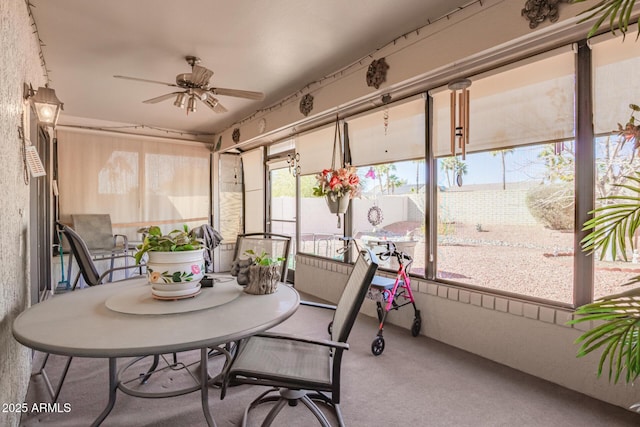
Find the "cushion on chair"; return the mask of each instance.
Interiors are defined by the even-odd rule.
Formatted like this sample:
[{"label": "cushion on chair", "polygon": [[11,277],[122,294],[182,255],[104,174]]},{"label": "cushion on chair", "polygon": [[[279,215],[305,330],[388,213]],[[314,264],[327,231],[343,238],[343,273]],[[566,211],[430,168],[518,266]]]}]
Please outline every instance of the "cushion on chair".
[{"label": "cushion on chair", "polygon": [[280,378],[292,384],[298,384],[303,388],[331,388],[331,364],[330,349],[319,345],[283,339],[255,336],[248,339],[234,363],[232,372],[251,378],[252,373],[259,373],[260,377],[273,379]]}]

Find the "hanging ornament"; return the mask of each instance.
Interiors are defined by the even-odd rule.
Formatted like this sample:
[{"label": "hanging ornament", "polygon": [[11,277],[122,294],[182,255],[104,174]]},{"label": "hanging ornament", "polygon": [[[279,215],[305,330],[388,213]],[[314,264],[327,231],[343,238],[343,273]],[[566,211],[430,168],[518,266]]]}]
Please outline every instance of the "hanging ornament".
[{"label": "hanging ornament", "polygon": [[389,121],[389,116],[388,109],[386,106],[385,109],[383,113],[384,133],[385,136],[387,136],[388,127]]},{"label": "hanging ornament", "polygon": [[368,171],[365,175],[366,179],[367,178],[375,179],[376,178],[375,171],[373,167],[370,167]]},{"label": "hanging ornament", "polygon": [[368,221],[371,225],[375,227],[383,222],[383,213],[381,209],[381,208],[376,205],[373,205],[369,210],[367,216]]}]

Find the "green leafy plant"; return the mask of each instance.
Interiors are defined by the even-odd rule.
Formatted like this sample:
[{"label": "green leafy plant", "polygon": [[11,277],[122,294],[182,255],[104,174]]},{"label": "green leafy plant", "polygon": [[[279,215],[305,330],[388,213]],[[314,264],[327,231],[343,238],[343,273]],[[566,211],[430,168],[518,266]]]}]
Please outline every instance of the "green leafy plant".
[{"label": "green leafy plant", "polygon": [[195,236],[192,230],[190,231],[187,225],[184,225],[183,230],[176,229],[165,235],[163,235],[159,226],[152,226],[148,228],[140,230],[145,236],[143,243],[137,246],[138,250],[135,255],[136,263],[139,264],[145,253],[154,251],[159,252],[176,252],[200,249],[204,248],[203,242]]},{"label": "green leafy plant", "polygon": [[[614,33],[618,30],[625,36],[628,30],[632,11],[637,0],[602,0],[579,14],[580,15],[587,15],[578,22],[587,21],[595,17],[598,17],[595,23],[590,30],[587,36],[589,38],[595,35],[603,23],[607,21],[611,32]],[[586,0],[572,0],[572,3],[581,3]],[[636,40],[640,35],[640,21],[638,24],[638,34]]]},{"label": "green leafy plant", "polygon": [[250,249],[245,251],[245,255],[246,254],[253,259],[253,264],[256,265],[265,266],[278,265],[282,262],[285,261],[285,257],[278,257],[274,258],[264,251],[260,255],[256,255],[255,251]]},{"label": "green leafy plant", "polygon": [[[607,368],[609,380],[615,383],[623,377],[628,384],[640,376],[640,288],[633,288],[628,291],[605,297],[592,303],[580,307],[574,312],[580,316],[567,323],[574,324],[595,320],[596,326],[582,334],[575,342],[580,345],[577,357],[582,357],[596,350],[602,351],[598,366],[598,377]],[[591,211],[594,217],[585,223],[584,230],[592,230],[581,242],[583,250],[589,253],[600,251],[601,260],[608,255],[615,259],[618,255],[627,260],[627,241],[633,250],[633,237],[640,224],[640,172],[626,178],[632,183],[617,185],[627,190],[627,194],[622,194],[605,197],[600,200],[611,203]],[[640,275],[631,279],[626,285],[640,282]]]}]

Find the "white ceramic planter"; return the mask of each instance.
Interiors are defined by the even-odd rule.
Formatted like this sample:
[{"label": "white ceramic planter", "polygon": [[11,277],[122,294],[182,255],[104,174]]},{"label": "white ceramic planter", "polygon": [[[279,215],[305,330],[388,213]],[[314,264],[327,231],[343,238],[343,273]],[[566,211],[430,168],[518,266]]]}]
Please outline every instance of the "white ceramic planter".
[{"label": "white ceramic planter", "polygon": [[152,251],[148,252],[147,271],[147,277],[153,288],[169,291],[185,290],[196,287],[204,275],[204,248],[199,250],[176,252],[156,252]]}]

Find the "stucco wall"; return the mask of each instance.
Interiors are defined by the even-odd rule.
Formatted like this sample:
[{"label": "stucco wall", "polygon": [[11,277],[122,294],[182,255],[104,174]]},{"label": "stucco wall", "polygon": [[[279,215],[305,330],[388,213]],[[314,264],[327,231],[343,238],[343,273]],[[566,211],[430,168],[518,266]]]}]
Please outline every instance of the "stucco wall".
[{"label": "stucco wall", "polygon": [[[30,83],[36,88],[45,82],[40,62],[38,45],[32,29],[25,0],[1,0],[0,5],[0,146],[0,185],[3,189],[0,193],[0,262],[2,269],[0,281],[0,404],[22,402],[26,394],[31,366],[30,351],[16,342],[11,335],[11,326],[16,316],[27,307],[29,300],[28,271],[28,247],[29,188],[24,181],[21,141],[18,137],[18,128],[21,123],[23,100],[23,83]],[[20,414],[0,412],[0,426],[17,426]]]}]

